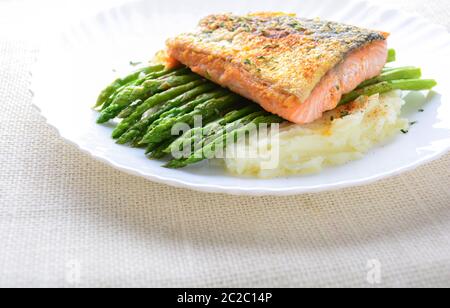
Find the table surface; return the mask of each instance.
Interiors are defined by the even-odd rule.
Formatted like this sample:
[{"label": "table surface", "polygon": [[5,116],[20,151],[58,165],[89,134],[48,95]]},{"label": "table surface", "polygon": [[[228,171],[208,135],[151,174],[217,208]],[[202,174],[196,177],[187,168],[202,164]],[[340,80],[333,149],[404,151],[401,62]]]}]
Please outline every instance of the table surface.
[{"label": "table surface", "polygon": [[[450,155],[409,173],[366,186],[331,192],[290,197],[240,197],[206,194],[164,186],[122,173],[94,160],[63,141],[31,105],[32,97],[28,90],[31,78],[28,73],[39,52],[35,33],[53,27],[57,24],[121,1],[0,1],[0,99],[3,110],[0,115],[0,287],[313,287],[425,287],[450,286]],[[377,1],[423,15],[433,21],[450,27],[450,0],[383,0]],[[41,20],[39,28],[29,27],[31,20]]]}]

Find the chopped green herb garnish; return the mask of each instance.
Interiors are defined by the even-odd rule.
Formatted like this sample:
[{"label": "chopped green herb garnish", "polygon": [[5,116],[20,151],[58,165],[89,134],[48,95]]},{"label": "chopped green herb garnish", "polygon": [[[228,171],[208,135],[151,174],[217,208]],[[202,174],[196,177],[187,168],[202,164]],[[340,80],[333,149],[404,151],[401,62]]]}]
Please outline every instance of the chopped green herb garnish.
[{"label": "chopped green herb garnish", "polygon": [[409,130],[402,129],[401,132],[404,134],[408,134],[409,132]]},{"label": "chopped green herb garnish", "polygon": [[424,112],[426,110],[422,109],[417,110],[420,112]]},{"label": "chopped green herb garnish", "polygon": [[135,62],[131,61],[128,63],[132,66],[137,66],[143,63],[141,62]]},{"label": "chopped green herb garnish", "polygon": [[245,59],[244,62],[244,64],[249,65],[253,64],[252,63],[249,59]]},{"label": "chopped green herb garnish", "polygon": [[409,123],[410,125],[411,126],[412,126],[418,123],[418,121],[414,121]]},{"label": "chopped green herb garnish", "polygon": [[305,31],[306,29],[300,22],[296,21],[291,23],[288,25],[298,31]]}]

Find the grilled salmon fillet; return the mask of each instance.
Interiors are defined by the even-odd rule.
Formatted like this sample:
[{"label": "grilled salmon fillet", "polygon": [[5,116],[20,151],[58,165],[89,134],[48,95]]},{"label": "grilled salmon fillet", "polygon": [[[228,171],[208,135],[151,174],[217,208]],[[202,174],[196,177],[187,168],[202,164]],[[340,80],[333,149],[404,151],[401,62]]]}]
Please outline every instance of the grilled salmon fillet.
[{"label": "grilled salmon fillet", "polygon": [[309,123],[321,117],[324,112],[334,109],[344,94],[351,92],[361,83],[380,74],[387,60],[387,33],[363,29],[338,23],[298,18],[294,15],[279,13],[260,13],[243,16],[228,14],[211,15],[200,21],[198,32],[182,34],[167,41],[168,55],[186,65],[195,72],[243,96],[260,104],[263,108],[292,122],[300,124]]}]

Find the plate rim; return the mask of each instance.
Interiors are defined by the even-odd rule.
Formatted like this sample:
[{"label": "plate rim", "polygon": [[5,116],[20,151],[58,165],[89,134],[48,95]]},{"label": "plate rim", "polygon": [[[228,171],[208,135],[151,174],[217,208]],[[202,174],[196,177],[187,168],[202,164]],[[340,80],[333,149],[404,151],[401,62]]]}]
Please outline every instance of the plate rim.
[{"label": "plate rim", "polygon": [[[346,188],[359,187],[373,184],[382,180],[415,170],[419,167],[443,157],[450,151],[450,144],[442,147],[434,152],[414,162],[389,171],[366,177],[355,180],[342,181],[331,184],[307,186],[292,186],[285,188],[281,188],[228,186],[213,184],[198,184],[182,180],[161,176],[155,173],[151,174],[145,173],[134,168],[126,166],[116,162],[111,158],[104,156],[92,149],[77,142],[66,136],[62,130],[58,128],[56,124],[52,123],[46,114],[44,109],[39,106],[39,91],[35,77],[41,64],[41,52],[35,58],[34,63],[29,71],[31,78],[29,88],[32,98],[32,105],[44,120],[47,125],[55,130],[59,136],[67,143],[72,145],[84,154],[87,154],[95,160],[127,174],[143,178],[150,181],[178,188],[194,190],[194,191],[208,193],[222,193],[239,196],[290,196],[334,191]],[[428,24],[442,31],[443,30],[449,33],[448,29],[443,25],[437,24],[417,13],[404,12],[397,8],[393,8],[388,6],[385,10],[393,10],[405,16],[412,17]],[[142,0],[134,0],[120,5],[112,6],[103,9],[95,14],[78,19],[79,22],[88,20],[96,16],[140,2]],[[352,3],[363,3],[370,6],[380,7],[381,5],[376,4],[366,0],[347,0]],[[68,27],[64,27],[54,35],[62,33],[74,24],[70,24]],[[54,39],[53,34],[45,39],[50,40]],[[266,179],[258,179],[262,182]]]}]

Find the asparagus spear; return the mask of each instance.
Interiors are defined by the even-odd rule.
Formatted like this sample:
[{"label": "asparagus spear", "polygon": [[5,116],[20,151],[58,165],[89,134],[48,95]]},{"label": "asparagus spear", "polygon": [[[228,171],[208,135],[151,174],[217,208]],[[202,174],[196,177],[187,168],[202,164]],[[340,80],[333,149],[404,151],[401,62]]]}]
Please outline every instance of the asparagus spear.
[{"label": "asparagus spear", "polygon": [[406,68],[402,68],[394,69],[384,72],[380,75],[364,82],[358,87],[358,89],[362,88],[382,82],[387,81],[399,80],[408,79],[419,79],[422,75],[421,69],[413,67],[408,67]]},{"label": "asparagus spear", "polygon": [[189,113],[193,111],[196,107],[209,101],[213,99],[222,97],[231,94],[228,90],[221,88],[217,90],[200,96],[194,100],[184,105],[168,110],[161,114],[159,118],[148,128],[148,132],[149,131],[160,124],[164,121],[170,118],[178,117]]},{"label": "asparagus spear", "polygon": [[163,151],[172,143],[179,137],[175,137],[170,139],[169,139],[166,141],[155,147],[148,147],[147,150],[147,154],[151,153],[149,156],[149,158],[154,159],[160,159],[166,156],[168,154]]},{"label": "asparagus spear", "polygon": [[[136,83],[136,81],[133,81],[121,87],[120,87],[111,94],[110,97],[108,97],[100,107],[99,109],[100,113],[102,111],[111,105],[115,98],[117,97],[118,93],[122,92],[127,86],[130,86]],[[96,108],[98,107],[94,107],[94,109]]]},{"label": "asparagus spear", "polygon": [[387,61],[388,63],[393,62],[397,61],[396,60],[396,51],[393,49],[389,49],[388,52],[388,57]]},{"label": "asparagus spear", "polygon": [[122,121],[114,130],[112,135],[114,139],[117,139],[139,120],[145,112],[154,107],[170,100],[204,83],[204,80],[200,79],[201,80],[196,80],[184,85],[178,86],[161,93],[159,93],[147,99],[143,104],[138,107],[134,113],[127,118]]},{"label": "asparagus spear", "polygon": [[225,131],[228,124],[237,123],[246,123],[255,118],[259,115],[263,115],[267,113],[262,110],[257,104],[252,104],[241,109],[234,110],[227,114],[222,118],[220,118],[214,122],[209,124],[202,128],[198,128],[198,132],[195,127],[191,132],[187,132],[186,136],[193,136],[194,143],[197,136],[203,137],[196,142],[206,141],[205,142],[209,139],[206,139],[210,137],[221,131]]},{"label": "asparagus spear", "polygon": [[[229,90],[223,89],[219,89],[211,93],[207,93],[198,97],[194,100],[186,104],[176,108],[171,109],[161,114],[158,119],[154,121],[151,125],[149,125],[145,133],[141,136],[139,141],[141,141],[143,136],[144,136],[156,127],[160,125],[164,122],[174,118],[183,116],[193,111],[196,107],[218,98],[223,97],[230,94]],[[138,136],[134,139],[137,140]]]},{"label": "asparagus spear", "polygon": [[[141,78],[129,84],[118,89],[103,105],[100,112],[108,112],[104,110],[113,108],[111,105],[119,102],[120,103],[126,104],[127,101],[133,99],[131,96],[134,90],[138,90],[143,88],[141,87],[157,87],[158,82],[162,82],[162,79],[169,79],[169,77],[180,76],[188,71],[186,68],[174,70],[172,69],[168,70],[164,70],[157,72],[152,73]],[[135,92],[136,96],[138,94]]]},{"label": "asparagus spear", "polygon": [[[147,128],[155,121],[161,117],[161,115],[170,110],[172,110],[178,106],[185,104],[193,99],[197,100],[201,100],[203,102],[216,96],[217,91],[201,95],[202,94],[217,87],[211,83],[206,83],[208,84],[201,85],[179,96],[174,99],[169,101],[162,106],[158,111],[148,116],[143,118],[138,122],[132,126],[129,130],[120,137],[117,142],[119,144],[125,144],[133,141],[138,138],[143,136],[146,132]],[[200,97],[196,96],[200,95]]]},{"label": "asparagus spear", "polygon": [[219,89],[217,90],[200,96],[194,100],[189,102],[186,104],[166,111],[162,113],[160,117],[147,129],[150,130],[159,125],[164,121],[171,118],[175,118],[189,113],[193,111],[196,107],[205,103],[208,101],[222,97],[230,94],[231,93],[224,89]]},{"label": "asparagus spear", "polygon": [[116,80],[102,91],[98,98],[95,108],[102,106],[109,97],[121,87],[126,85],[138,79],[141,74],[147,75],[154,72],[161,71],[164,69],[164,65],[158,65],[152,66],[142,68],[123,78],[116,79]]},{"label": "asparagus spear", "polygon": [[367,96],[371,96],[378,93],[384,93],[395,90],[404,90],[415,91],[430,90],[438,84],[435,80],[415,79],[411,79],[409,80],[398,80],[386,81],[363,88],[354,91],[346,95],[344,95],[338,106],[346,104],[351,102],[355,100],[359,97],[363,95]]},{"label": "asparagus spear", "polygon": [[120,113],[117,117],[117,118],[122,119],[124,119],[130,116],[137,108],[139,106],[145,101],[141,100],[137,100],[121,112]]},{"label": "asparagus spear", "polygon": [[198,106],[191,112],[187,114],[183,115],[179,117],[169,118],[162,122],[157,126],[153,128],[150,132],[146,134],[140,143],[143,144],[156,143],[161,142],[168,139],[172,136],[172,127],[179,123],[184,123],[188,125],[194,125],[194,118],[197,116],[201,116],[205,120],[206,120],[220,113],[233,105],[237,103],[240,98],[238,95],[230,94],[226,96],[218,99],[214,99],[206,102]]},{"label": "asparagus spear", "polygon": [[208,136],[198,138],[194,138],[190,140],[187,140],[180,144],[170,148],[166,149],[165,152],[177,158],[182,157],[190,157],[190,155],[198,150],[203,148],[210,144],[220,137],[233,131],[248,124],[254,120],[258,117],[262,116],[266,116],[269,114],[264,111],[259,111],[246,116],[241,119],[235,121],[223,126],[215,132],[214,130],[208,134]]},{"label": "asparagus spear", "polygon": [[187,166],[193,164],[197,163],[209,158],[214,151],[219,147],[223,147],[224,150],[230,142],[234,143],[238,141],[238,137],[241,136],[250,129],[261,124],[268,123],[281,123],[285,121],[279,117],[274,115],[267,116],[262,116],[258,117],[243,127],[238,128],[234,130],[215,139],[215,140],[196,152],[186,159],[173,160],[164,166],[170,168],[182,168]]},{"label": "asparagus spear", "polygon": [[180,76],[190,72],[190,70],[186,68],[181,68],[179,69],[164,69],[160,71],[153,72],[149,74],[142,76],[136,80],[133,81],[121,87],[116,91],[106,100],[101,109],[102,112],[109,107],[114,101],[118,95],[128,87],[137,86],[141,86],[145,82],[151,80],[158,80],[174,76]]},{"label": "asparagus spear", "polygon": [[[164,151],[164,152],[168,154],[178,150],[181,152],[184,145],[190,145],[193,147],[201,142],[205,140],[209,137],[218,133],[224,130],[225,125],[238,121],[240,123],[246,119],[250,115],[254,115],[255,113],[259,116],[264,114],[259,106],[255,104],[252,104],[242,109],[233,111],[228,114],[223,118],[217,120],[203,127],[197,127],[192,129],[187,132],[181,137],[169,145]],[[249,119],[253,121],[253,118]]]},{"label": "asparagus spear", "polygon": [[137,100],[146,98],[150,96],[168,89],[188,83],[192,81],[200,79],[200,76],[193,74],[181,76],[172,76],[165,79],[157,80],[148,80],[139,86],[132,86],[128,87],[121,92],[117,96],[109,107],[102,111],[97,121],[99,124],[104,123],[116,117],[124,109]]},{"label": "asparagus spear", "polygon": [[413,66],[397,67],[389,67],[385,66],[382,71],[382,73],[383,73],[395,70],[403,70],[413,69],[417,68]]},{"label": "asparagus spear", "polygon": [[222,119],[219,122],[220,125],[224,125],[237,121],[250,114],[255,114],[253,113],[262,111],[262,109],[259,105],[251,103],[251,105],[250,105],[238,110],[235,110],[229,113]]},{"label": "asparagus spear", "polygon": [[206,137],[195,145],[194,146],[194,150],[205,147],[211,143],[218,138],[233,131],[242,127],[249,124],[257,118],[264,116],[271,116],[273,115],[265,111],[257,111],[243,118],[225,125],[223,128],[216,133]]},{"label": "asparagus spear", "polygon": [[[166,153],[163,151],[167,148],[180,137],[178,136],[174,136],[162,142],[158,143],[157,142],[151,143],[147,145],[146,154],[146,155],[151,153],[150,158],[161,158],[171,153]],[[215,114],[208,118],[206,118],[205,122],[208,123],[210,122],[219,116],[220,118],[221,114],[219,110],[218,113]],[[224,117],[218,120],[223,122]],[[229,114],[230,114],[234,112],[230,112]]]}]

